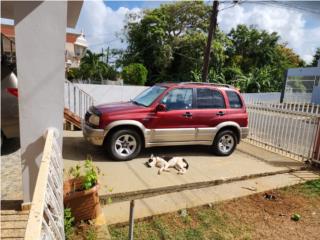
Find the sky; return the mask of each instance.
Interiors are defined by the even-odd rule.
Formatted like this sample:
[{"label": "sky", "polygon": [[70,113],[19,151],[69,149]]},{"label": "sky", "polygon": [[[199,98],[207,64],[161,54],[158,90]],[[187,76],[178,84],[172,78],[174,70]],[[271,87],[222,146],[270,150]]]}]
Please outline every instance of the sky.
[{"label": "sky", "polygon": [[[250,0],[241,0],[242,4],[231,7],[233,5],[231,1],[225,1],[226,3],[220,4],[220,11],[218,15],[218,26],[226,33],[239,24],[253,25],[258,28],[266,30],[269,32],[277,31],[281,38],[280,41],[294,50],[303,59],[308,63],[310,63],[317,47],[320,47],[320,1],[315,2],[307,1],[293,1],[289,2],[279,1],[272,1],[254,2]],[[174,1],[120,1],[86,0],[83,5],[76,28],[68,31],[74,32],[81,32],[82,29],[89,44],[89,48],[95,52],[101,52],[102,49],[110,48],[125,49],[127,45],[126,41],[121,41],[123,27],[124,27],[127,13],[140,12],[147,8],[150,9],[158,7],[164,3],[171,3]],[[14,24],[12,20],[1,19],[2,23]],[[206,3],[211,5],[212,2],[205,0]]]},{"label": "sky", "polygon": [[[307,8],[308,6],[300,2],[295,5],[298,9],[288,8],[283,5],[260,3],[255,3],[245,0],[242,4],[220,11],[218,17],[218,22],[219,26],[224,32],[228,32],[234,27],[239,24],[253,25],[258,28],[271,32],[275,31],[279,33],[282,43],[286,43],[308,63],[311,61],[317,47],[320,47],[320,4]],[[94,1],[85,1],[76,27],[78,31],[83,30],[89,43],[89,47],[94,51],[101,51],[102,48],[124,48],[128,45],[120,40],[121,33],[125,23],[125,16],[129,13],[141,11],[146,8],[154,8],[160,6],[161,3],[170,3],[170,1],[108,1],[96,0]],[[220,9],[233,5],[229,2],[224,4],[220,4]],[[209,4],[212,2],[205,1]]]}]

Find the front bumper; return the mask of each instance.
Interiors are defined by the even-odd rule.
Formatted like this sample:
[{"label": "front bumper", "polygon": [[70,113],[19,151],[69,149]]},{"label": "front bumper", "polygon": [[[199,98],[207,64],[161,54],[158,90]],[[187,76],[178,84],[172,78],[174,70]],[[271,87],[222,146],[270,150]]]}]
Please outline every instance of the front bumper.
[{"label": "front bumper", "polygon": [[249,134],[249,128],[247,127],[241,127],[241,133],[240,131],[241,139],[247,138]]},{"label": "front bumper", "polygon": [[89,126],[84,122],[83,121],[82,127],[83,135],[86,140],[94,145],[99,145],[99,146],[103,145],[104,138],[105,134],[103,129],[96,129]]}]

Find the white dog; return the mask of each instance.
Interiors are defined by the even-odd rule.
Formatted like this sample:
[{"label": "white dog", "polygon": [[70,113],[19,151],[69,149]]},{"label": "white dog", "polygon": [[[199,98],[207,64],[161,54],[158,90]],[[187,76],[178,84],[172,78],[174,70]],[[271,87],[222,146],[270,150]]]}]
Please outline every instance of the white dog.
[{"label": "white dog", "polygon": [[188,163],[184,158],[180,157],[160,157],[154,156],[153,153],[150,157],[150,159],[144,164],[148,167],[156,167],[160,168],[158,172],[158,174],[162,174],[160,173],[164,171],[170,172],[169,168],[176,168],[174,169],[178,170],[178,174],[182,174],[186,173],[187,169],[189,168],[189,164]]}]

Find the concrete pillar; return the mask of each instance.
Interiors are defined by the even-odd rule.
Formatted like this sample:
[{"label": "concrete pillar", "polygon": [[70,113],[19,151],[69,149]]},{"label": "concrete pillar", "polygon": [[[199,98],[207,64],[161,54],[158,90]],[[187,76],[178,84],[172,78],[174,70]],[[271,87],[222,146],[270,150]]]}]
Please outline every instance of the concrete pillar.
[{"label": "concrete pillar", "polygon": [[[41,160],[44,143],[43,135],[48,127],[56,127],[62,134],[63,124],[64,90],[64,71],[65,65],[64,61],[65,39],[67,19],[67,1],[62,1],[26,2],[20,1],[15,3],[14,8],[16,43],[17,66],[19,94],[20,131],[23,191],[23,200],[25,204],[31,202],[38,174],[39,164]],[[60,144],[63,142],[60,138]]]}]

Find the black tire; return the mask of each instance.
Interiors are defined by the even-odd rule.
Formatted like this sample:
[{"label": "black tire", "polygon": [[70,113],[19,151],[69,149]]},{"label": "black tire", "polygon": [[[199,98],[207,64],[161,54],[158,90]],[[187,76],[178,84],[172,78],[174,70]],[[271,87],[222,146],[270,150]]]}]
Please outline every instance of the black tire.
[{"label": "black tire", "polygon": [[[213,144],[213,151],[216,155],[221,156],[228,156],[231,154],[232,154],[236,147],[237,143],[237,137],[233,130],[223,130],[222,131],[218,133],[215,137]],[[228,141],[229,143],[233,142],[232,146],[228,147],[226,146],[220,147],[219,145],[220,141],[224,141],[222,140]],[[225,148],[225,151],[224,151],[220,148]]]},{"label": "black tire", "polygon": [[[137,157],[141,150],[142,146],[142,141],[141,137],[135,130],[129,129],[119,129],[121,130],[117,130],[110,135],[106,140],[105,145],[108,153],[110,157],[114,160],[123,161],[130,160],[136,157]],[[129,140],[135,139],[136,145],[135,149],[128,155],[127,156],[119,154],[119,149],[117,152],[116,147],[116,141],[123,136],[130,136]],[[126,154],[125,150],[123,153]]]}]

